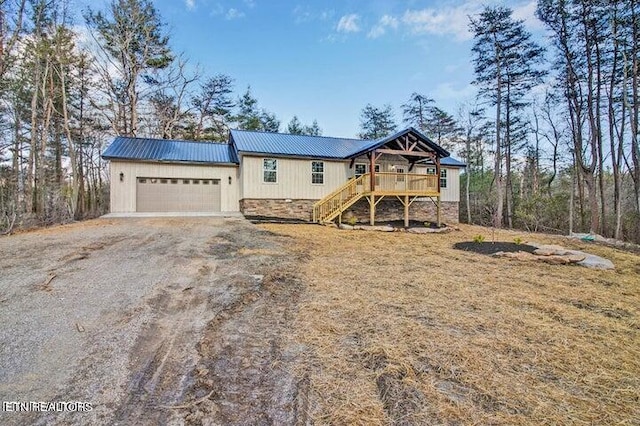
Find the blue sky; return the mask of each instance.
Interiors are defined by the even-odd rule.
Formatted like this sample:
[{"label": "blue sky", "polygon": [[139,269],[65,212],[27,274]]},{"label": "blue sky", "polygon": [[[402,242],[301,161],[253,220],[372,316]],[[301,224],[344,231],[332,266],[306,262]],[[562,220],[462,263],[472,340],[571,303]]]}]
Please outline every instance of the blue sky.
[{"label": "blue sky", "polygon": [[[396,121],[401,125],[401,105],[415,91],[433,98],[438,106],[455,115],[460,103],[474,99],[473,72],[470,52],[472,41],[467,29],[468,15],[477,13],[485,4],[496,4],[492,0],[440,1],[389,0],[359,1],[351,0],[337,1],[197,0],[157,0],[153,2],[167,24],[174,50],[185,53],[192,63],[198,63],[206,75],[225,73],[235,79],[237,93],[241,95],[249,84],[261,107],[275,113],[282,122],[281,132],[295,113],[304,124],[316,118],[325,135],[352,137],[359,131],[360,112],[367,102],[379,107],[389,102],[396,111]],[[534,18],[535,0],[506,2],[533,32],[540,31],[542,25]]]}]

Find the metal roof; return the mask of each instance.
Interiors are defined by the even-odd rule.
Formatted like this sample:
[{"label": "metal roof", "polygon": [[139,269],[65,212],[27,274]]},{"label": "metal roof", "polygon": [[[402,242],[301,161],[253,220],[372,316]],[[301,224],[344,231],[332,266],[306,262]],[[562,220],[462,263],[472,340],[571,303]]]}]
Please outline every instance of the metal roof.
[{"label": "metal roof", "polygon": [[386,144],[409,133],[413,133],[418,139],[439,154],[443,158],[447,157],[451,154],[439,145],[434,142],[426,136],[414,128],[412,126],[394,134],[372,141],[360,141],[365,143],[360,149],[351,155],[351,157],[355,157],[374,149],[381,147]]},{"label": "metal roof", "polygon": [[445,157],[440,159],[441,165],[442,165],[454,167],[466,167],[466,164],[452,157]]},{"label": "metal roof", "polygon": [[441,159],[441,164],[454,167],[465,167],[464,163],[450,157],[448,152],[431,141],[412,127],[394,135],[372,141],[355,139],[273,133],[237,130],[230,130],[230,143],[204,142],[125,137],[117,137],[101,156],[106,159],[117,159],[170,162],[213,163],[239,163],[237,153],[262,154],[266,155],[332,159],[350,159],[369,151],[411,131],[418,137],[439,153],[448,155]]},{"label": "metal roof", "polygon": [[317,136],[284,134],[278,133],[231,130],[230,140],[238,152],[293,156],[317,158],[346,159],[352,153],[360,148],[365,141],[354,139]]},{"label": "metal roof", "polygon": [[205,142],[125,137],[116,138],[101,156],[106,159],[119,159],[174,162],[217,163],[239,163],[232,147],[226,143]]}]

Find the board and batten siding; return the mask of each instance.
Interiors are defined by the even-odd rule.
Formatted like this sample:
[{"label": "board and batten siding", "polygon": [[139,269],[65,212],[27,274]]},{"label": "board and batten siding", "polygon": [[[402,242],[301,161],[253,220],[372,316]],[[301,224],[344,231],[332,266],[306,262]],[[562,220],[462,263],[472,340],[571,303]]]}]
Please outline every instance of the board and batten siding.
[{"label": "board and batten siding", "polygon": [[[350,161],[341,161],[283,158],[262,156],[250,156],[244,155],[241,160],[240,193],[240,199],[308,199],[315,200],[320,199],[334,191],[348,180],[354,176],[355,170],[349,167]],[[454,167],[450,168],[443,166],[442,168],[447,170],[447,187],[441,189],[441,200],[458,202],[460,195],[460,169]],[[277,183],[263,183],[263,162],[264,158],[273,158],[278,160]],[[382,157],[378,162],[381,172],[393,172],[392,166],[404,165],[408,169],[409,164],[404,158],[386,158]],[[324,184],[311,184],[311,161],[324,161]],[[426,173],[426,166],[416,166],[415,173]],[[367,158],[359,158],[354,162],[368,164]]]},{"label": "board and batten siding", "polygon": [[[243,155],[241,161],[242,184],[241,199],[304,199],[315,200],[320,199],[329,194],[345,183],[352,176],[348,161],[342,161],[283,158],[263,156],[253,156]],[[277,183],[263,183],[263,161],[266,157],[277,159]],[[322,161],[324,165],[324,184],[312,184],[312,161]]]},{"label": "board and batten siding", "polygon": [[[221,191],[221,212],[235,212],[239,210],[239,172],[237,166],[229,165],[210,165],[140,162],[111,160],[110,169],[111,178],[110,199],[110,212],[115,213],[136,212],[136,190],[137,178],[167,178],[220,179]],[[120,181],[120,173],[123,173],[123,181]],[[228,182],[231,176],[231,183]]]}]

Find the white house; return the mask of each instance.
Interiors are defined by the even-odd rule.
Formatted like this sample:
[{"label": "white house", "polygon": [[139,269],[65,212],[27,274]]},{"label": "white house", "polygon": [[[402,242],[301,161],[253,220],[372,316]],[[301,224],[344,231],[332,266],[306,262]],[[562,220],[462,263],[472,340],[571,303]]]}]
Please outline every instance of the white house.
[{"label": "white house", "polygon": [[228,143],[221,143],[117,137],[102,155],[111,162],[111,212],[225,212],[240,211],[246,216],[253,216],[314,221],[318,222],[339,219],[350,210],[361,221],[409,219],[458,222],[459,190],[459,173],[464,164],[450,157],[447,151],[413,128],[409,128],[393,135],[376,140],[365,140],[231,130]]}]

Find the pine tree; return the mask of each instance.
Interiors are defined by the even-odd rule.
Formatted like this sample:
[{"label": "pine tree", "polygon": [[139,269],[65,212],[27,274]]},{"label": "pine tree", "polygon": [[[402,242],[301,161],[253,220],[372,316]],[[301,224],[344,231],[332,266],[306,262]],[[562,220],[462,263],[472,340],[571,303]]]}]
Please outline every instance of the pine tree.
[{"label": "pine tree", "polygon": [[200,92],[192,97],[191,103],[195,110],[196,116],[196,124],[194,134],[194,139],[199,140],[204,139],[221,141],[226,138],[229,124],[232,120],[232,110],[235,105],[230,95],[233,91],[233,78],[223,74],[219,74],[205,80],[200,86]]},{"label": "pine tree", "polygon": [[363,139],[378,139],[389,135],[395,131],[397,127],[395,123],[393,112],[390,105],[386,105],[382,108],[378,108],[369,104],[361,111],[361,123],[360,125],[361,131],[358,136]]},{"label": "pine tree", "polygon": [[430,106],[434,103],[434,100],[418,93],[414,92],[411,95],[407,103],[402,105],[403,115],[403,120],[405,124],[412,126],[423,132],[427,130],[427,124]]},{"label": "pine tree", "polygon": [[291,134],[297,135],[301,135],[304,134],[304,128],[298,117],[294,115],[294,116],[287,126],[287,132]]},{"label": "pine tree", "polygon": [[[164,23],[150,0],[113,0],[107,13],[90,11],[86,17],[87,24],[95,34],[102,52],[106,57],[101,65],[101,73],[105,81],[109,101],[108,105],[110,112],[109,120],[115,133],[134,136],[138,133],[140,117],[139,106],[142,94],[141,86],[146,73],[165,68],[172,62],[173,56],[168,45],[169,39],[163,30]],[[111,74],[114,65],[116,75]]]},{"label": "pine tree", "polygon": [[[497,7],[487,7],[476,17],[470,19],[470,27],[474,35],[474,44],[472,50],[474,57],[475,78],[474,84],[478,85],[480,95],[490,101],[495,107],[496,126],[495,133],[495,152],[494,175],[496,201],[493,213],[493,225],[500,228],[503,223],[503,215],[505,183],[508,187],[510,174],[509,161],[511,153],[511,122],[518,110],[527,104],[522,100],[534,84],[539,82],[544,73],[536,69],[536,65],[543,59],[544,50],[531,40],[531,35],[526,31],[522,20],[513,20],[512,10],[505,7]],[[506,157],[507,163],[507,181],[505,182],[503,171],[503,161]],[[503,150],[506,146],[506,156]]]}]

